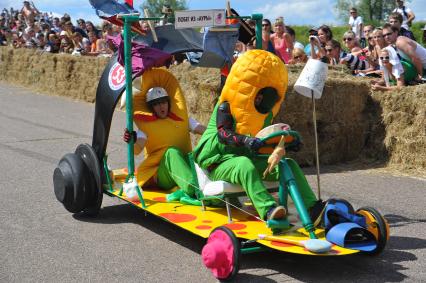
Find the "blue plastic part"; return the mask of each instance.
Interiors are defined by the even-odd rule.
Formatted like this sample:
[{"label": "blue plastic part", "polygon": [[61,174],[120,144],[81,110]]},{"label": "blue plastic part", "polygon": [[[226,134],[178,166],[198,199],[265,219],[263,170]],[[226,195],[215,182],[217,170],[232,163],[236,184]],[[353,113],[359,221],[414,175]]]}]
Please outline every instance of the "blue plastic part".
[{"label": "blue plastic part", "polygon": [[[377,242],[373,234],[366,229],[359,225],[355,223],[348,223],[341,223],[334,226],[330,229],[326,235],[326,239],[330,242],[342,247],[366,252],[375,250],[377,246]],[[360,238],[360,235],[362,239],[356,239],[356,237]]]},{"label": "blue plastic part", "polygon": [[316,239],[308,239],[310,240],[306,240],[304,243],[305,248],[310,251],[316,253],[325,253],[330,251],[332,247],[332,244],[329,242],[324,240]]},{"label": "blue plastic part", "polygon": [[366,227],[366,220],[364,216],[358,215],[351,213],[350,209],[347,205],[346,203],[337,201],[337,202],[332,204],[328,203],[325,209],[324,217],[325,227],[327,230],[331,228],[338,223],[332,223],[334,222],[329,219],[329,214],[330,212],[334,212],[338,217],[333,221],[338,221],[339,223],[343,223],[350,222],[355,223],[363,227]]}]

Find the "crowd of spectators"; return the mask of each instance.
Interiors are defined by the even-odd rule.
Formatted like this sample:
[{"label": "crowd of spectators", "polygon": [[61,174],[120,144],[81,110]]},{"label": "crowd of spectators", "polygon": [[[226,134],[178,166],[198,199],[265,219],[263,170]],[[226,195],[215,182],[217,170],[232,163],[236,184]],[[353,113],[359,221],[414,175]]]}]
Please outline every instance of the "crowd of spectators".
[{"label": "crowd of spectators", "polygon": [[[378,78],[372,81],[372,89],[388,90],[406,85],[424,82],[426,74],[426,49],[417,42],[410,28],[411,24],[415,17],[413,11],[404,5],[404,1],[397,0],[395,9],[389,16],[385,25],[381,27],[375,27],[371,25],[364,25],[362,17],[358,15],[357,9],[352,7],[349,11],[348,29],[340,40],[333,38],[333,34],[329,26],[323,25],[309,30],[309,43],[305,46],[296,40],[296,34],[294,29],[285,24],[283,16],[272,22],[268,19],[263,19],[262,26],[262,49],[275,53],[287,64],[305,64],[309,58],[319,59],[332,65],[346,65],[357,76],[372,76]],[[10,45],[16,48],[32,48],[53,53],[67,53],[75,55],[98,56],[111,56],[114,52],[114,46],[107,41],[107,36],[114,36],[121,33],[121,27],[104,21],[99,30],[92,22],[78,19],[75,26],[67,13],[60,17],[55,17],[46,13],[40,13],[33,3],[25,0],[20,11],[12,8],[3,10],[0,16],[0,45]],[[246,50],[254,48],[255,42],[245,45],[238,41],[235,53],[235,59]],[[162,21],[167,24],[170,13],[170,7],[164,14]],[[150,27],[144,21],[141,26],[148,31]],[[254,22],[249,20],[248,25],[254,27]],[[426,26],[423,33],[426,35]]]},{"label": "crowd of spectators", "polygon": [[[275,53],[287,64],[294,64],[305,63],[309,58],[321,60],[331,65],[346,65],[355,76],[364,76],[375,77],[371,82],[372,90],[390,90],[404,86],[426,82],[426,48],[419,44],[410,29],[411,24],[415,17],[413,11],[404,5],[404,1],[397,0],[395,8],[389,16],[386,23],[381,27],[376,27],[372,25],[364,25],[362,17],[358,15],[357,9],[354,7],[349,10],[349,15],[348,29],[340,40],[333,38],[333,34],[329,26],[323,25],[309,30],[309,43],[305,46],[295,40],[295,31],[289,26],[285,25],[283,17],[277,18],[272,26],[270,19],[263,19],[262,28],[262,48]],[[423,40],[426,44],[426,27],[425,25]]]},{"label": "crowd of spectators", "polygon": [[36,8],[32,2],[24,1],[23,6],[19,11],[13,8],[8,9],[4,8],[1,13],[0,18],[0,45],[9,45],[15,48],[30,48],[52,53],[66,53],[76,55],[99,56],[111,56],[114,51],[112,45],[108,44],[105,36],[121,33],[121,27],[104,22],[99,30],[92,22],[82,19],[78,19],[75,26],[70,16],[66,13],[61,17],[56,17],[46,13],[42,13]]}]

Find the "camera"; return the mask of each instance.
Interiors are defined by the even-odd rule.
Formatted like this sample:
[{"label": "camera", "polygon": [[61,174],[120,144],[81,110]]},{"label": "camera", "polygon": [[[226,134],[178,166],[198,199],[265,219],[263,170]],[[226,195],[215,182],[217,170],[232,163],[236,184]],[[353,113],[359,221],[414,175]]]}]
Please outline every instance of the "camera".
[{"label": "camera", "polygon": [[318,40],[318,37],[314,35],[310,35],[312,36],[309,36],[309,40],[312,41]]}]

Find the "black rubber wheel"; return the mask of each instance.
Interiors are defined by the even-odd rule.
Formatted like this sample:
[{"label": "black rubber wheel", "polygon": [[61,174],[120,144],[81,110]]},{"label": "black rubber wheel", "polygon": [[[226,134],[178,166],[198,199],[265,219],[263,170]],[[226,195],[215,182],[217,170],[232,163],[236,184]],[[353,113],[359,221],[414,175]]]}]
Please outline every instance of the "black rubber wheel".
[{"label": "black rubber wheel", "polygon": [[75,149],[75,154],[81,157],[86,166],[88,170],[84,172],[85,188],[85,193],[86,199],[85,204],[83,210],[83,214],[89,216],[96,216],[99,212],[102,203],[103,197],[102,185],[101,178],[101,166],[95,151],[89,144],[81,144]]},{"label": "black rubber wheel", "polygon": [[231,242],[232,243],[233,251],[233,260],[232,269],[226,277],[222,278],[216,278],[221,282],[228,282],[232,280],[237,274],[239,270],[240,261],[241,253],[241,247],[240,242],[232,230],[225,226],[221,226],[216,228],[210,233],[209,239],[215,232],[221,231],[224,232]]},{"label": "black rubber wheel", "polygon": [[82,211],[85,205],[84,178],[83,173],[86,169],[86,166],[83,161],[77,154],[69,153],[62,157],[57,168],[55,168],[53,176],[54,190],[56,197],[64,206],[67,210],[73,213],[77,213]]},{"label": "black rubber wheel", "polygon": [[[362,207],[355,212],[358,214],[363,215],[366,217],[369,217],[365,215],[369,213],[370,219],[374,221],[366,228],[375,235],[377,241],[377,245],[376,249],[367,252],[363,252],[363,254],[372,255],[377,255],[381,253],[385,247],[389,236],[387,223],[383,216],[375,208],[369,207]],[[369,222],[367,218],[367,225]],[[374,233],[374,229],[375,231],[377,233]]]}]

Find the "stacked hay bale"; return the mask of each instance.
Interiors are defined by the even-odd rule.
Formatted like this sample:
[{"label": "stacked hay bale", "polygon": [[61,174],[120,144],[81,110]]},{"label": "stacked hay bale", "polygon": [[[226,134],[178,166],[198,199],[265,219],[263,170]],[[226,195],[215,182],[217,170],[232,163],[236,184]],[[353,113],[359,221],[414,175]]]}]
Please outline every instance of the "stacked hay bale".
[{"label": "stacked hay bale", "polygon": [[[322,98],[316,101],[320,156],[321,164],[331,164],[359,159],[388,161],[390,165],[397,166],[401,169],[411,169],[426,170],[426,85],[406,87],[397,92],[370,92],[369,80],[365,78],[356,78],[349,74],[344,66],[330,68]],[[52,54],[26,49],[14,49],[0,46],[0,80],[6,82],[24,86],[45,94],[59,95],[94,103],[98,81],[108,60],[104,58],[79,57],[62,54]],[[186,95],[189,112],[203,123],[207,123],[219,95],[220,74],[218,69],[195,68],[186,63],[176,66],[172,66],[171,70],[180,82]],[[292,87],[304,66],[289,66],[289,86],[283,106],[275,121],[289,124],[302,135],[304,144],[302,151],[292,155],[303,165],[314,165],[314,136],[312,118],[312,104],[310,99],[296,94]]]}]

